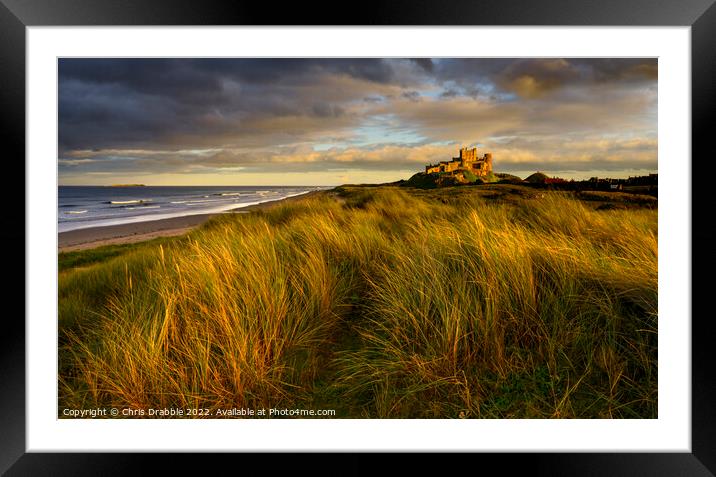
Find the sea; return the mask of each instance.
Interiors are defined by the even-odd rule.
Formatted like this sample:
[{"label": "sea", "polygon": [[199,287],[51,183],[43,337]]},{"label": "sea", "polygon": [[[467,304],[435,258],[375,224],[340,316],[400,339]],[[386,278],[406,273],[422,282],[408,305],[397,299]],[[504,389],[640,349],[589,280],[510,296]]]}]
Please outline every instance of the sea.
[{"label": "sea", "polygon": [[217,213],[270,201],[278,200],[328,188],[315,186],[122,186],[58,186],[58,232],[87,228],[148,221],[174,217],[211,213]]}]

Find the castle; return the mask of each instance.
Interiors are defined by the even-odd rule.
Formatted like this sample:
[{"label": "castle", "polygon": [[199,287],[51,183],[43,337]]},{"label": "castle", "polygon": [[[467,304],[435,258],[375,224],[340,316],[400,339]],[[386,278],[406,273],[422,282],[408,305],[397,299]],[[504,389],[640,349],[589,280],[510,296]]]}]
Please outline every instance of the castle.
[{"label": "castle", "polygon": [[492,171],[492,153],[485,153],[482,158],[477,158],[477,147],[469,149],[464,147],[460,149],[458,158],[454,158],[450,161],[441,161],[435,165],[427,165],[424,173],[428,174],[432,173],[449,172],[461,170],[467,170],[479,177],[483,177]]}]

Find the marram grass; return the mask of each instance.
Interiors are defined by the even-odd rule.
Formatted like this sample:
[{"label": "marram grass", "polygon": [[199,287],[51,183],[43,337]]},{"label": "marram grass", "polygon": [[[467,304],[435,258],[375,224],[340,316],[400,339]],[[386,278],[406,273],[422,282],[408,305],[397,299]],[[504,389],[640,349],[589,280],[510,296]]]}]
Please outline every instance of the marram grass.
[{"label": "marram grass", "polygon": [[334,408],[338,417],[410,418],[657,418],[657,210],[641,206],[624,210],[595,210],[595,205],[563,193],[520,190],[497,199],[477,187],[422,193],[387,187],[342,188],[249,214],[221,216],[185,237],[134,248],[88,267],[63,269],[59,276],[60,407],[202,408],[263,407]]}]

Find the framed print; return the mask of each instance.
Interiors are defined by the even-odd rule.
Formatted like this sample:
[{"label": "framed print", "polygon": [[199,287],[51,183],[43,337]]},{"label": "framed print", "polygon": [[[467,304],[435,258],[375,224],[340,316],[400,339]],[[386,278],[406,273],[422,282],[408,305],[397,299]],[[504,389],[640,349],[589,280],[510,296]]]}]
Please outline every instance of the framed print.
[{"label": "framed print", "polygon": [[600,475],[632,475],[636,467],[657,475],[710,475],[716,467],[709,314],[702,309],[712,253],[706,247],[692,266],[694,244],[711,239],[708,190],[703,162],[692,160],[707,143],[713,93],[713,25],[716,9],[708,2],[651,6],[637,2],[598,8],[588,5],[525,10],[519,3],[464,5],[449,14],[437,7],[380,6],[369,19],[364,8],[350,21],[316,20],[288,9],[274,16],[256,6],[231,11],[207,4],[184,11],[158,1],[155,9],[120,9],[99,3],[6,3],[2,7],[4,136],[18,151],[8,154],[9,177],[24,176],[25,216],[8,206],[7,247],[25,237],[25,325],[11,322],[6,333],[4,430],[3,465],[10,475],[37,474],[51,466],[71,475],[90,462],[93,470],[137,469],[135,453],[160,452],[469,452],[486,461],[514,452],[516,464],[563,476],[585,468]]}]

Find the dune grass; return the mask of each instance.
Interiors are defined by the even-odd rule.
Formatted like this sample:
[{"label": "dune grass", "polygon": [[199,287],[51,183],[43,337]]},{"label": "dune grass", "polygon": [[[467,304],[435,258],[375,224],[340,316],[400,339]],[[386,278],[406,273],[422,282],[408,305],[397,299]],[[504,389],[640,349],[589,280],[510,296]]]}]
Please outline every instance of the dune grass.
[{"label": "dune grass", "polygon": [[80,268],[64,268],[59,276],[60,408],[106,406],[139,408],[188,407],[214,410],[235,407],[336,408],[338,417],[409,418],[656,418],[657,414],[657,211],[652,208],[602,210],[565,192],[532,193],[526,188],[492,186],[503,197],[476,186],[425,192],[393,188],[345,188],[249,214],[219,217],[183,238],[135,247]]}]

